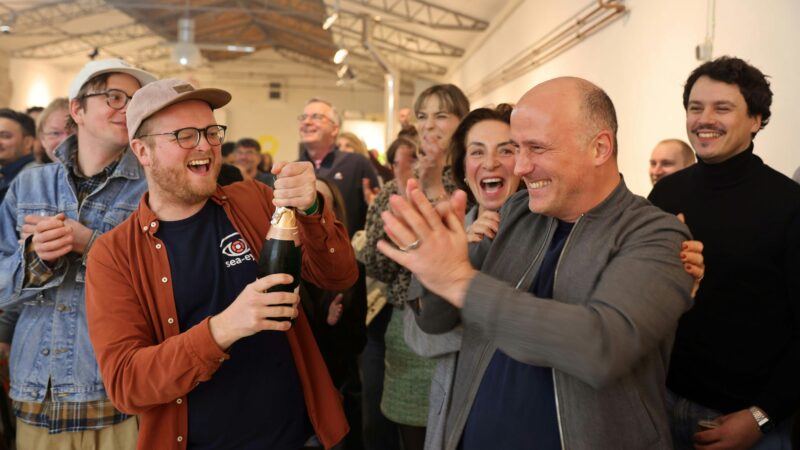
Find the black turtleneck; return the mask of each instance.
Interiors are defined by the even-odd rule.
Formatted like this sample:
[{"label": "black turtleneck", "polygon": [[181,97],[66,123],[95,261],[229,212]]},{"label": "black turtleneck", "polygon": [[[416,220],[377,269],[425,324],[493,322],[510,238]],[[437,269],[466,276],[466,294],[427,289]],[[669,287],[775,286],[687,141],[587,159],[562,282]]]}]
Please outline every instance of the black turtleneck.
[{"label": "black turtleneck", "polygon": [[789,416],[800,406],[800,255],[800,185],[769,167],[755,154],[751,145],[747,150],[719,164],[698,163],[664,178],[655,185],[649,197],[654,204],[671,213],[683,213],[694,238],[703,242],[706,271],[693,308],[680,319],[666,385],[675,393],[705,406],[729,413],[755,405],[761,407],[776,423]]}]

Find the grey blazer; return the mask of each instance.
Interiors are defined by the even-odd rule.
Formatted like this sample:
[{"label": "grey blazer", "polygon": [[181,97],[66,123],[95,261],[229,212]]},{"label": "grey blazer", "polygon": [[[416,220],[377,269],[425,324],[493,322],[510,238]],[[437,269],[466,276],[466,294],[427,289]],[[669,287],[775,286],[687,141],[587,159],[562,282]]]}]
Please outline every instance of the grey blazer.
[{"label": "grey blazer", "polygon": [[479,266],[481,271],[471,282],[461,311],[426,291],[415,309],[417,322],[423,331],[434,334],[448,332],[461,324],[463,335],[446,422],[444,449],[456,450],[480,381],[493,354],[498,348],[520,362],[553,368],[559,428],[563,447],[571,450],[670,449],[671,442],[664,401],[664,387],[670,351],[679,317],[692,306],[690,291],[693,279],[684,271],[679,256],[681,242],[690,238],[689,230],[675,218],[628,191],[623,180],[603,202],[579,218],[566,243],[555,272],[554,300],[540,299],[527,292],[555,229],[555,219],[529,212],[527,191],[514,194],[500,211],[503,218],[496,239],[482,241],[484,256]]},{"label": "grey blazer", "polygon": [[[461,325],[447,332],[435,335],[426,333],[420,329],[410,308],[404,308],[404,338],[407,344],[413,351],[421,356],[429,358],[435,358],[437,362],[432,377],[429,398],[429,412],[426,426],[425,443],[425,450],[442,450],[444,446],[444,434],[446,414],[450,399],[454,378],[458,352],[461,346],[462,334]],[[415,302],[422,293],[422,287],[413,275],[408,291],[408,300]],[[466,229],[477,219],[478,211],[478,204],[465,214],[464,225]],[[470,243],[470,258],[472,262],[479,261],[483,257],[477,253],[482,247]]]}]

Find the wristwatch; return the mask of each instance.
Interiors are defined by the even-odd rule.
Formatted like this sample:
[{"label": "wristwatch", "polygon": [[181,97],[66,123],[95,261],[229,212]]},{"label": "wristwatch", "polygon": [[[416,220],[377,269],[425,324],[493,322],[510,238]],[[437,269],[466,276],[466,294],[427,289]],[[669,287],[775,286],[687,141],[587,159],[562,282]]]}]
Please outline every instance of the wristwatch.
[{"label": "wristwatch", "polygon": [[774,424],[766,414],[763,410],[756,406],[750,406],[749,410],[753,417],[756,421],[762,433],[766,433],[770,431],[774,428]]}]

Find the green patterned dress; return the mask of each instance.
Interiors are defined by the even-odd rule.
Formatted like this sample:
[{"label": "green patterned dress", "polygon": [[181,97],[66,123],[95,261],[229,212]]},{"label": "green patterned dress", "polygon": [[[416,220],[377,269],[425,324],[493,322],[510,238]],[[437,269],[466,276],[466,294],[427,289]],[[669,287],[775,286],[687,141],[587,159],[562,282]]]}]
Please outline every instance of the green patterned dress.
[{"label": "green patterned dress", "polygon": [[[403,307],[411,277],[411,273],[388,258],[377,250],[376,243],[382,239],[391,242],[383,230],[383,222],[380,213],[389,209],[388,203],[390,196],[398,193],[396,179],[385,184],[368,210],[366,222],[366,231],[367,241],[364,251],[365,264],[368,275],[387,284],[387,307],[395,308],[385,334],[385,374],[381,410],[388,419],[399,424],[425,427],[427,423],[430,387],[434,368],[436,364],[435,360],[418,356],[405,343],[403,335]],[[444,169],[443,180],[446,191],[451,194],[456,188],[452,180],[450,167]]]}]

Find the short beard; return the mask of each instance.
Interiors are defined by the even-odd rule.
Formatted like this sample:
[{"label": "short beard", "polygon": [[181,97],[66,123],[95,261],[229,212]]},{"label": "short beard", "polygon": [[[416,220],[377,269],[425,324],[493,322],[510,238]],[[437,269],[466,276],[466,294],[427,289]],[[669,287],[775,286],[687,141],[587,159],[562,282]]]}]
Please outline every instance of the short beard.
[{"label": "short beard", "polygon": [[204,201],[212,195],[216,190],[216,183],[213,184],[209,183],[207,189],[205,185],[200,189],[190,189],[190,184],[181,182],[187,175],[179,170],[170,169],[162,166],[158,157],[153,154],[153,159],[151,169],[150,178],[158,187],[162,194],[164,194],[177,201],[187,205],[194,205]]}]

